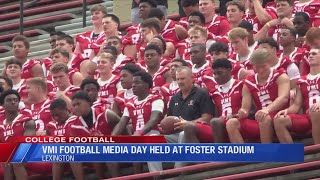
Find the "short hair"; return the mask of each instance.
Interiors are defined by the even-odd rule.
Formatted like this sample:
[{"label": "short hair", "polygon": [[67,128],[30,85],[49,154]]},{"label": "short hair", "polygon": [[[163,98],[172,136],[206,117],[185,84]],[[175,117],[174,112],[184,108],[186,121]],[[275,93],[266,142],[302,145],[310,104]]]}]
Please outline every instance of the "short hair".
[{"label": "short hair", "polygon": [[239,27],[235,27],[237,28],[233,28],[228,34],[228,38],[232,40],[233,40],[237,38],[243,39],[247,38],[249,34],[246,29]]},{"label": "short hair", "polygon": [[287,2],[290,6],[294,6],[294,1],[292,0],[275,0],[276,3],[283,2]]},{"label": "short hair", "polygon": [[181,59],[175,59],[170,62],[177,62],[182,64],[182,66],[188,66],[188,64],[185,60]]},{"label": "short hair", "polygon": [[149,18],[144,20],[143,20],[140,25],[141,28],[151,28],[149,29],[154,28],[159,34],[161,31],[160,20],[156,18]]},{"label": "short hair", "polygon": [[10,90],[4,91],[5,92],[1,93],[0,100],[0,104],[3,105],[4,103],[5,98],[9,95],[13,94],[17,96],[19,101],[20,101],[21,98],[18,92],[18,91],[12,89],[8,89]]},{"label": "short hair", "polygon": [[144,52],[146,52],[148,50],[155,50],[156,51],[158,55],[162,55],[161,49],[156,45],[152,44],[148,44],[150,45],[147,45]]},{"label": "short hair", "polygon": [[152,8],[156,8],[157,6],[157,2],[154,0],[140,0],[139,4],[144,3],[145,3],[149,4]]},{"label": "short hair", "polygon": [[206,38],[207,40],[208,36],[208,32],[204,27],[198,26],[197,25],[188,30],[188,34],[193,34],[200,33],[201,36]]},{"label": "short hair", "polygon": [[50,108],[49,106],[50,111],[51,111],[58,108],[61,109],[68,109],[67,107],[67,103],[62,99],[60,98],[58,98],[54,100],[50,103]]},{"label": "short hair", "polygon": [[192,16],[200,17],[199,18],[202,24],[205,24],[205,17],[201,12],[197,11],[195,11],[191,12],[188,16],[188,19]]},{"label": "short hair", "polygon": [[99,56],[98,58],[102,58],[107,59],[114,63],[115,61],[114,57],[115,58],[111,53],[102,52]]},{"label": "short hair", "polygon": [[8,61],[6,61],[5,65],[6,67],[13,64],[18,65],[21,69],[22,67],[22,63],[16,59],[14,58],[9,59]]},{"label": "short hair", "polygon": [[304,12],[300,11],[302,12],[296,12],[294,16],[295,17],[299,16],[304,17],[302,18],[306,21],[304,22],[309,22],[310,20],[310,18],[308,14]]},{"label": "short hair", "polygon": [[206,44],[197,43],[193,43],[191,46],[191,48],[194,47],[199,47],[200,50],[206,52]]},{"label": "short hair", "polygon": [[115,16],[117,15],[111,14],[107,14],[102,18],[105,18],[110,17],[112,21],[115,21],[113,22],[117,23],[118,27],[119,30],[120,26],[120,21],[119,17]]},{"label": "short hair", "polygon": [[128,63],[120,69],[122,70],[120,71],[125,70],[131,73],[132,75],[139,71],[141,71],[141,68],[137,66],[133,63]]},{"label": "short hair", "polygon": [[220,42],[216,42],[214,43],[209,47],[208,51],[211,55],[213,52],[224,52],[229,53],[229,49],[228,45],[224,44],[226,43]]},{"label": "short hair", "polygon": [[269,52],[265,49],[261,48],[259,48],[255,50],[252,54],[250,58],[250,59],[251,64],[261,64],[267,62],[267,60],[268,60],[270,56]]},{"label": "short hair", "polygon": [[64,57],[68,58],[69,59],[70,58],[69,53],[66,49],[60,48],[57,48],[53,49],[50,53],[51,57],[52,56],[55,54],[59,53]]},{"label": "short hair", "polygon": [[152,38],[152,39],[156,38],[160,40],[162,43],[163,52],[162,52],[163,54],[166,50],[166,43],[165,39],[161,36],[159,35],[157,35]]},{"label": "short hair", "polygon": [[12,44],[15,42],[20,41],[24,43],[24,46],[28,49],[30,49],[30,43],[27,37],[22,35],[19,35],[15,36],[12,40]]},{"label": "short hair", "polygon": [[66,35],[62,35],[57,37],[57,41],[64,40],[69,44],[74,45],[75,45],[74,37],[73,39],[70,35],[64,34]]},{"label": "short hair", "polygon": [[80,89],[83,90],[84,90],[84,87],[89,84],[92,84],[96,86],[99,91],[100,87],[100,86],[98,82],[97,81],[97,80],[91,78],[87,78],[83,80],[80,86]]},{"label": "short hair", "polygon": [[0,92],[1,94],[4,90],[4,89],[1,85],[0,87]]},{"label": "short hair", "polygon": [[276,52],[277,50],[278,52],[279,48],[277,41],[276,41],[271,37],[267,38],[265,38],[260,40],[259,42],[258,40],[258,45],[265,44],[267,44],[272,47],[276,48]]},{"label": "short hair", "polygon": [[11,79],[7,77],[3,76],[0,76],[0,79],[3,79],[8,85],[8,87],[9,85],[11,89],[13,87],[13,83]]},{"label": "short hair", "polygon": [[122,40],[117,36],[111,36],[107,38],[107,40],[112,39],[116,39],[122,46]]},{"label": "short hair", "polygon": [[186,66],[182,66],[178,68],[177,68],[176,72],[180,72],[184,70],[187,71],[188,75],[192,77],[193,76],[192,69],[190,67]]},{"label": "short hair", "polygon": [[254,29],[252,24],[250,22],[243,20],[242,20],[238,26],[239,27],[246,29],[248,31],[253,31],[253,29]]},{"label": "short hair", "polygon": [[67,65],[64,63],[59,62],[54,64],[53,64],[50,69],[50,72],[54,74],[58,73],[62,71],[67,74],[68,74],[69,70]]},{"label": "short hair", "polygon": [[[114,62],[115,60],[116,59],[118,55],[118,51],[117,50],[114,46],[110,45],[108,45],[104,47],[102,53],[110,53],[114,56],[116,57],[113,57]],[[106,52],[106,50],[110,50],[112,52]]]},{"label": "short hair", "polygon": [[213,61],[212,65],[212,69],[223,68],[232,70],[230,69],[232,69],[232,65],[231,61],[230,61],[226,58],[220,58],[222,59],[217,59],[214,61]]},{"label": "short hair", "polygon": [[156,8],[152,8],[149,13],[148,18],[156,18],[160,20],[162,20],[165,16],[165,15],[161,9]]},{"label": "short hair", "polygon": [[101,4],[95,4],[97,5],[93,5],[90,10],[91,14],[92,13],[96,11],[100,11],[105,15],[109,14],[107,12],[107,11],[106,7]]},{"label": "short hair", "polygon": [[38,86],[45,92],[47,92],[47,84],[45,80],[43,78],[39,77],[32,77],[34,78],[27,79],[26,84],[32,84]]},{"label": "short hair", "polygon": [[148,84],[149,88],[150,89],[153,85],[153,81],[152,76],[148,73],[144,71],[139,71],[133,74],[134,77],[140,77],[142,81]]},{"label": "short hair", "polygon": [[72,101],[76,99],[84,100],[90,103],[91,105],[92,101],[88,94],[83,91],[79,90],[81,91],[76,92],[71,98]]},{"label": "short hair", "polygon": [[285,27],[281,29],[285,29],[289,30],[289,31],[292,37],[293,36],[296,40],[296,33],[295,29],[287,27]]},{"label": "short hair", "polygon": [[181,0],[180,4],[182,7],[186,7],[198,5],[199,4],[199,0]]},{"label": "short hair", "polygon": [[50,37],[55,35],[60,36],[66,35],[64,32],[60,31],[55,31],[50,33]]},{"label": "short hair", "polygon": [[237,6],[240,11],[245,12],[245,6],[241,1],[237,0],[233,0],[226,3],[226,8],[231,5]]},{"label": "short hair", "polygon": [[315,27],[312,27],[307,31],[306,36],[306,40],[307,44],[310,44],[308,45],[312,44],[315,39],[319,39],[320,37],[320,28]]}]

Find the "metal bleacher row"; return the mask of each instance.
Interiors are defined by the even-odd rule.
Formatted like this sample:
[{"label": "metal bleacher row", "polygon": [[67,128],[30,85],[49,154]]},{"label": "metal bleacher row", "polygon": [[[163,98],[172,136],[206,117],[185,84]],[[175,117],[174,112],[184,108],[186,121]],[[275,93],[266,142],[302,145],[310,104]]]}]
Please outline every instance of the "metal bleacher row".
[{"label": "metal bleacher row", "polygon": [[[311,145],[309,141],[305,149],[305,162],[301,163],[227,163],[223,162],[207,163],[203,163],[180,168],[169,169],[158,172],[145,173],[114,178],[112,180],[149,179],[156,177],[160,179],[190,179],[194,180],[201,179],[215,179],[217,180],[234,179],[303,179],[320,178],[320,145]],[[30,38],[31,44],[31,49],[29,54],[29,58],[35,58],[40,59],[46,57],[50,51],[49,38],[49,32],[55,31],[62,31],[72,36],[93,28],[90,19],[90,12],[87,10],[87,27],[82,27],[82,0],[40,0],[35,2],[34,0],[24,0],[24,7],[27,7],[24,12],[24,35]],[[19,0],[0,0],[0,71],[6,60],[12,58],[11,47],[11,41],[13,37],[19,33]],[[102,4],[106,6],[109,13],[113,12],[113,0],[87,0],[89,10],[93,4]],[[131,24],[121,24],[122,31]],[[170,17],[177,17],[176,14]]]}]

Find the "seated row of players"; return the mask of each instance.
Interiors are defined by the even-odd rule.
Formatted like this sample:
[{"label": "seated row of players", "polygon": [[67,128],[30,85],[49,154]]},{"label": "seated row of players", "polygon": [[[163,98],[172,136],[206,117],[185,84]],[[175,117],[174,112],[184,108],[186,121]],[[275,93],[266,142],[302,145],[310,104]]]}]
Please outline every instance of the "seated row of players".
[{"label": "seated row of players", "polygon": [[[296,81],[294,100],[289,107],[290,98],[290,79],[283,68],[272,68],[273,59],[266,47],[262,46],[252,53],[250,61],[256,74],[247,76],[242,82],[232,77],[232,62],[225,58],[216,59],[212,64],[212,69],[214,76],[203,76],[202,82],[207,89],[205,91],[194,85],[194,75],[184,60],[174,60],[171,64],[170,73],[175,82],[162,87],[160,91],[172,86],[177,86],[175,92],[169,92],[169,96],[173,96],[169,102],[168,109],[162,95],[158,93],[152,93],[154,84],[151,75],[133,64],[127,64],[120,72],[122,86],[127,89],[118,95],[108,111],[105,103],[99,102],[98,92],[101,87],[95,80],[87,79],[82,82],[81,91],[74,93],[70,100],[64,93],[57,96],[53,102],[47,98],[47,83],[41,78],[34,78],[27,80],[28,100],[34,103],[27,110],[19,109],[20,97],[17,91],[9,90],[2,93],[0,101],[4,110],[4,118],[0,129],[2,142],[9,140],[11,136],[43,134],[54,135],[74,135],[79,136],[102,135],[112,135],[131,134],[126,130],[130,119],[132,123],[132,134],[138,136],[160,134],[162,127],[158,125],[164,115],[180,117],[173,125],[178,134],[184,133],[179,142],[227,142],[240,143],[245,141],[254,142],[259,140],[264,143],[272,143],[274,133],[280,142],[287,143],[293,142],[292,134],[301,135],[308,133],[311,129],[315,143],[320,143],[319,135],[320,95],[319,89],[320,59],[320,49],[311,49],[309,57],[310,73]],[[15,176],[19,176],[18,172],[26,176],[26,170],[20,165],[13,166]],[[162,169],[161,163],[148,163],[149,171],[157,171]],[[68,83],[68,78],[65,70],[67,65],[59,64],[52,66],[52,70],[61,65],[64,78]],[[4,166],[6,173],[10,171],[11,166],[7,164]],[[108,166],[115,172],[119,172],[116,166]],[[61,176],[54,168],[60,169],[55,163],[53,172]],[[82,169],[82,164],[76,164],[74,168]],[[99,177],[103,177],[102,171],[97,171]],[[104,54],[100,55],[98,62],[104,58]],[[75,116],[70,117],[68,112],[72,112]],[[300,109],[304,110],[303,114],[298,114]],[[218,113],[214,113],[214,106],[213,101]],[[52,118],[52,122],[43,122]],[[195,46],[199,52],[201,47]],[[111,55],[107,63],[111,63]],[[114,172],[113,176],[120,175]],[[205,50],[202,54],[204,60]]]}]

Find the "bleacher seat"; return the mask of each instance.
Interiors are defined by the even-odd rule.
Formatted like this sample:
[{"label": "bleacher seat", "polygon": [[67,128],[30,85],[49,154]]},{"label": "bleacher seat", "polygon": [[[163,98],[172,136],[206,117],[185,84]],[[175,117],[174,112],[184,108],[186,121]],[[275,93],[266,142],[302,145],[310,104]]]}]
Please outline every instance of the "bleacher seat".
[{"label": "bleacher seat", "polygon": [[[53,22],[67,20],[74,18],[76,17],[72,14],[68,14],[70,13],[66,14],[62,14],[48,17],[46,17],[30,20],[24,21],[24,23],[23,23],[25,27],[31,26],[44,24],[48,24],[50,21],[51,23]],[[20,23],[13,23],[9,24],[0,26],[0,31],[6,31],[11,30],[17,28],[19,28]]]},{"label": "bleacher seat", "polygon": [[[4,42],[12,40],[13,38],[14,37],[20,33],[12,33],[10,34],[0,35],[0,42]],[[41,34],[41,30],[36,29],[32,30],[24,31],[23,34],[24,35],[27,37],[39,35]]]},{"label": "bleacher seat", "polygon": [[[50,5],[43,6],[36,8],[28,9],[24,10],[24,16],[28,16],[33,15],[46,13],[59,10],[68,9],[76,7],[80,7],[82,6],[82,2],[80,1],[70,1],[72,2],[58,3],[57,5],[57,3]],[[0,21],[13,19],[15,18],[19,18],[20,14],[19,10],[11,13],[0,15]],[[101,0],[87,0],[88,5],[89,4],[96,3],[101,3]],[[52,0],[48,0],[50,1]]]}]

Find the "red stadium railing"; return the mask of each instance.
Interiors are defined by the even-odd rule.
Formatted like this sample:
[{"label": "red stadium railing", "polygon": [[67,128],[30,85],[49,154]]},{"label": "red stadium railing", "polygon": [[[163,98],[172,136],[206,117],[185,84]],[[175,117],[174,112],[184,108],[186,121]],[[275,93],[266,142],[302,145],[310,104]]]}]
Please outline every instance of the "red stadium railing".
[{"label": "red stadium railing", "polygon": [[[129,180],[142,179],[146,179],[154,177],[171,177],[179,175],[183,173],[187,173],[204,172],[208,170],[217,169],[221,169],[226,167],[230,167],[242,165],[245,165],[245,163],[229,163],[225,162],[227,163],[206,163],[200,164],[184,167],[172,169],[156,172],[145,173],[133,175],[125,176],[114,178],[108,179],[111,180]],[[270,175],[276,172],[277,170],[278,169],[283,171],[287,171],[287,169],[292,169],[292,170],[305,167],[312,167],[320,164],[320,160],[316,162],[309,163],[304,163],[293,165],[286,166],[269,169],[249,172],[247,173],[238,174],[240,178],[243,174],[247,174],[249,176],[254,176],[260,174],[266,173],[270,173]],[[307,146],[304,149],[304,154],[307,155],[311,154],[318,153],[320,152],[320,144],[317,145]],[[218,177],[222,179],[226,179],[224,175],[223,177]],[[272,170],[273,171],[268,171],[268,170]]]},{"label": "red stadium railing", "polygon": [[207,179],[208,180],[228,180],[239,179],[258,178],[268,177],[271,175],[281,174],[285,172],[291,173],[289,171],[306,169],[308,168],[320,166],[320,161],[313,161],[315,162],[310,162],[297,164],[286,166],[268,169],[250,172],[232,175],[215,178]]}]

